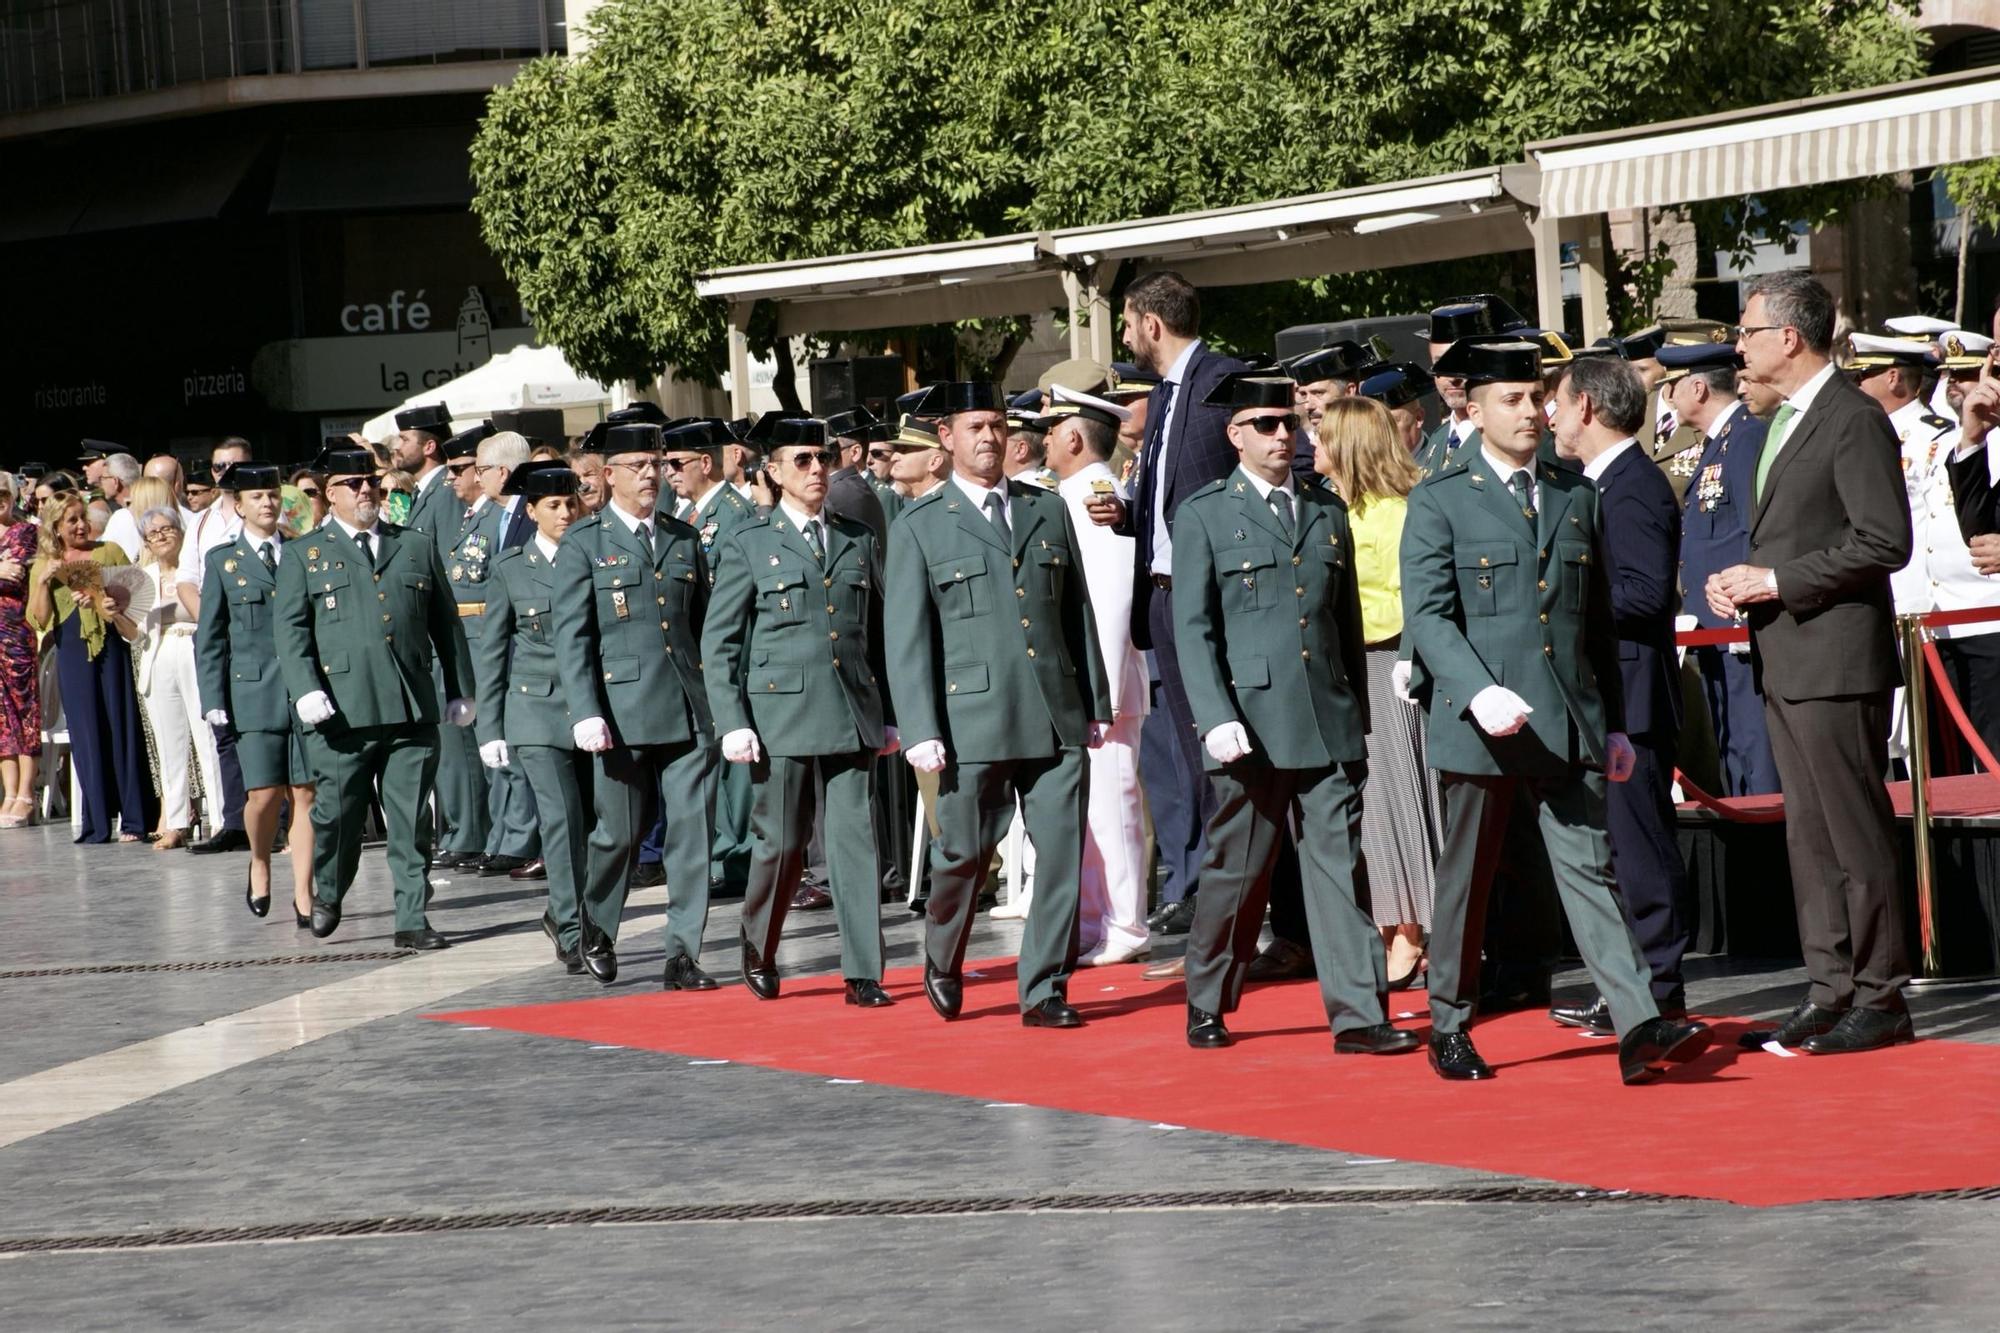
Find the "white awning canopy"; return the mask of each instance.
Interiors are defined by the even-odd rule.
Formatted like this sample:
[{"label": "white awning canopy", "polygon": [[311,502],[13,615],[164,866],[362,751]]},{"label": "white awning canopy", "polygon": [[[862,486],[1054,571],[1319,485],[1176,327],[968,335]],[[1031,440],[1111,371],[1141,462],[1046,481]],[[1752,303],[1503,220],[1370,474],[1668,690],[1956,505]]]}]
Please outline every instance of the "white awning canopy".
[{"label": "white awning canopy", "polygon": [[1990,70],[1979,70],[1695,119],[1529,144],[1526,151],[1542,172],[1541,200],[1546,216],[1573,217],[1631,208],[1668,206],[1904,172],[2000,155],[2000,79]]},{"label": "white awning canopy", "polygon": [[697,291],[740,308],[759,299],[778,303],[778,327],[783,334],[890,327],[1063,308],[1073,299],[1065,278],[1098,284],[1100,266],[1126,260],[1177,268],[1199,286],[1234,285],[1437,261],[1532,246],[1527,216],[1508,187],[1519,168],[1498,168],[1165,217],[877,253],[728,268],[699,276]]}]

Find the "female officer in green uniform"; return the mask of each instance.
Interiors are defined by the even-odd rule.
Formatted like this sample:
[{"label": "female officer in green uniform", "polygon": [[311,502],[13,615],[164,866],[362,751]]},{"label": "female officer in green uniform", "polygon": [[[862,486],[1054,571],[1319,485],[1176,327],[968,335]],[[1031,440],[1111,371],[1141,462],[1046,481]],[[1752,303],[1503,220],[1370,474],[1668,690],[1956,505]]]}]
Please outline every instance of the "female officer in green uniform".
[{"label": "female officer in green uniform", "polygon": [[296,926],[309,927],[313,888],[313,781],[300,732],[279,669],[273,634],[272,603],[286,544],[279,530],[282,480],[278,465],[248,461],[232,464],[218,481],[219,488],[232,492],[244,526],[234,541],[209,551],[202,589],[196,643],[197,675],[207,722],[218,730],[233,731],[246,794],[245,827],[252,851],[245,900],[252,914],[265,917],[270,907],[271,854],[281,805],[289,793],[292,815],[288,842],[293,867]]},{"label": "female officer in green uniform", "polygon": [[540,814],[543,856],[547,867],[548,904],[542,927],[556,945],[556,958],[574,975],[586,970],[580,948],[579,887],[582,881],[592,805],[592,767],[588,755],[576,750],[553,644],[551,572],[559,541],[582,510],[578,475],[560,460],[530,461],[514,467],[502,494],[522,496],[536,535],[498,556],[484,585],[487,599],[481,635],[472,641],[479,757],[488,768],[517,768],[525,774]]}]

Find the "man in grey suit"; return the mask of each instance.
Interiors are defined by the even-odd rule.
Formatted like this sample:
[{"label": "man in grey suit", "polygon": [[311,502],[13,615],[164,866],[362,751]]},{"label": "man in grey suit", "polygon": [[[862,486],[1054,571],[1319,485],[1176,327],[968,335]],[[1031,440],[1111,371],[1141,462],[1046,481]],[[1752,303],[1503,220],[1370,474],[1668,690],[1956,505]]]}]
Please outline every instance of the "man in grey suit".
[{"label": "man in grey suit", "polygon": [[1910,559],[1912,524],[1894,431],[1879,406],[1843,377],[1830,359],[1836,310],[1828,290],[1803,272],[1781,272],[1751,282],[1737,341],[1751,405],[1776,407],[1757,466],[1747,562],[1711,574],[1704,591],[1712,612],[1747,618],[1761,676],[1773,753],[1786,798],[1786,835],[1800,935],[1811,985],[1809,994],[1775,1032],[1745,1034],[1752,1045],[1771,1039],[1818,1055],[1864,1051],[1915,1039],[1902,989],[1909,975],[1891,805],[1883,781],[1892,694],[1902,681],[1894,636],[1890,576]]}]

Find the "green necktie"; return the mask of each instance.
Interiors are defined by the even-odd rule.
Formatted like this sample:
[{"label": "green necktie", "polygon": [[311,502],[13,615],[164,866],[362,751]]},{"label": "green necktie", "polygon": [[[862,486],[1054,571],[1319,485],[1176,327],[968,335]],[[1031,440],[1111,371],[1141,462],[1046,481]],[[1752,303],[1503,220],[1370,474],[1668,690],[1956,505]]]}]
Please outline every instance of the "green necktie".
[{"label": "green necktie", "polygon": [[1787,433],[1790,424],[1798,411],[1788,401],[1780,407],[1773,420],[1757,462],[1754,483],[1754,501],[1761,502],[1769,472]]}]

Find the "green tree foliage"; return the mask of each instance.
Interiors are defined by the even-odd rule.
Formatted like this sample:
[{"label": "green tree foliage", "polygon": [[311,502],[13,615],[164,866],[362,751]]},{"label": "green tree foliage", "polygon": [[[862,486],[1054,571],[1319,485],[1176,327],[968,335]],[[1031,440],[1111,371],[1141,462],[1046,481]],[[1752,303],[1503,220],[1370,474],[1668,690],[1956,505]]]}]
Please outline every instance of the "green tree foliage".
[{"label": "green tree foliage", "polygon": [[[591,375],[647,378],[663,362],[711,382],[727,362],[722,309],[695,296],[694,275],[709,268],[913,245],[1230,205],[1519,160],[1524,142],[1885,83],[1922,73],[1922,47],[1904,0],[1823,0],[1809,6],[1754,0],[1354,0],[1011,0],[611,0],[598,10],[588,55],[538,61],[493,96],[472,154],[481,229],[545,336]],[[1240,293],[1232,304],[1243,326],[1411,307],[1408,275],[1365,273]],[[1499,257],[1430,281],[1516,279],[1517,260]],[[752,324],[753,341],[770,342],[767,322]]]}]

